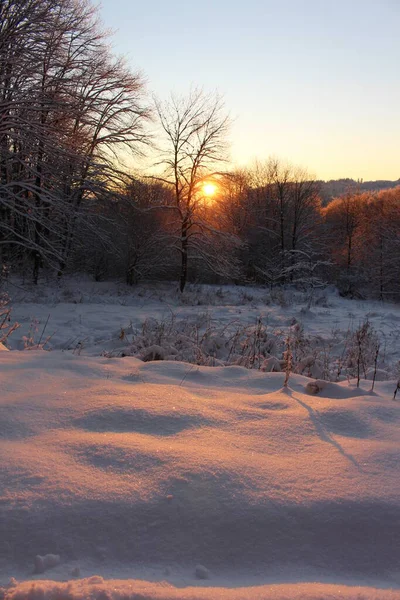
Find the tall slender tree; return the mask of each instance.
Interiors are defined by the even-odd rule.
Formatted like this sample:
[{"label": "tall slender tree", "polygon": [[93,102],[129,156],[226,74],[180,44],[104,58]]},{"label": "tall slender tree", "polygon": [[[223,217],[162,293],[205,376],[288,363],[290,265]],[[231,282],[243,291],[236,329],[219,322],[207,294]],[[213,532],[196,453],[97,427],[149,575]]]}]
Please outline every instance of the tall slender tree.
[{"label": "tall slender tree", "polygon": [[[174,247],[179,251],[181,257],[180,266],[180,291],[184,290],[188,275],[189,255],[203,260],[210,269],[220,274],[228,274],[230,267],[235,267],[235,260],[229,261],[221,250],[222,237],[228,238],[226,233],[212,225],[206,217],[207,210],[203,188],[206,181],[216,175],[220,163],[225,160],[227,147],[226,140],[229,124],[221,98],[215,95],[208,95],[199,90],[193,90],[186,98],[172,97],[170,101],[165,103],[156,100],[156,106],[164,142],[160,150],[161,156],[157,166],[163,168],[163,174],[155,178],[166,184],[173,192],[173,203],[165,208],[174,212],[178,228],[175,237]],[[232,236],[228,236],[232,242],[236,242]]]}]

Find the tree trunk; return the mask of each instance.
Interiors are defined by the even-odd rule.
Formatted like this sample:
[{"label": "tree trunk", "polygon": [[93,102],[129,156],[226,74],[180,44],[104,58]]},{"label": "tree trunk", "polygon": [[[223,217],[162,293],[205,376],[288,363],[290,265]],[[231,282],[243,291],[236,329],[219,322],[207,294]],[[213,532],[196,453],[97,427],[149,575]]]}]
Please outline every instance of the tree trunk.
[{"label": "tree trunk", "polygon": [[[39,142],[38,155],[36,169],[37,174],[35,180],[35,185],[36,189],[35,196],[35,204],[37,209],[37,214],[39,215],[42,203],[41,200],[40,193],[42,189],[42,167],[44,152],[44,144],[42,140]],[[33,276],[33,282],[36,286],[38,282],[39,272],[42,262],[40,253],[37,249],[34,253]],[[34,240],[36,247],[41,247],[41,238],[42,226],[38,218],[35,224],[35,229]],[[41,125],[44,126],[44,118],[42,112],[41,119]]]},{"label": "tree trunk", "polygon": [[187,224],[185,221],[182,225],[181,250],[181,262],[180,285],[180,289],[181,293],[183,292],[187,281],[188,259],[188,249],[187,228]]},{"label": "tree trunk", "polygon": [[379,299],[382,301],[384,298],[384,270],[383,249],[383,242],[382,235],[380,236],[379,253],[379,282],[380,292]]}]

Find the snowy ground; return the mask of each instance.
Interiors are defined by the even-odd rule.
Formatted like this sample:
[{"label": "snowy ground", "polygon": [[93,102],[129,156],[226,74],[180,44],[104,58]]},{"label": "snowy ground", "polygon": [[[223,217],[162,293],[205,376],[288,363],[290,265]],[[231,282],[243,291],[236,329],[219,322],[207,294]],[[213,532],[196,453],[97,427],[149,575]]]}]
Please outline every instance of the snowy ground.
[{"label": "snowy ground", "polygon": [[[305,301],[283,307],[269,301],[264,290],[223,289],[217,293],[202,289],[208,304],[189,305],[200,298],[196,290],[184,306],[169,288],[140,288],[130,295],[100,284],[80,282],[78,296],[60,304],[64,289],[45,288],[40,299],[33,290],[19,290],[13,316],[23,324],[9,345],[23,348],[32,318],[37,318],[39,337],[50,313],[45,336],[56,331],[49,343],[54,349],[49,353],[28,344],[29,352],[0,352],[0,582],[3,598],[24,599],[201,599],[400,599],[400,402],[392,402],[395,380],[379,381],[371,394],[371,381],[362,381],[358,390],[352,381],[320,383],[317,395],[311,379],[292,374],[288,389],[283,389],[284,374],[250,370],[239,366],[207,367],[176,361],[143,362],[130,356],[116,356],[114,350],[125,346],[117,333],[132,321],[132,332],[151,316],[163,320],[169,311],[187,321],[206,311],[212,320],[228,323],[235,317],[249,324],[262,314],[273,327],[289,328],[294,316],[303,314],[305,329],[328,339],[335,323],[346,329],[349,319],[361,321],[367,313],[386,339],[386,353],[392,365],[398,360],[400,311],[396,306],[346,301],[332,294],[320,304],[302,311]],[[34,574],[35,556],[60,555],[59,564]],[[68,339],[88,340],[80,347]]]},{"label": "snowy ground", "polygon": [[[53,283],[39,287],[10,283],[5,289],[12,299],[13,317],[20,324],[20,328],[7,342],[12,349],[35,348],[39,342],[47,349],[71,350],[78,354],[99,356],[104,353],[113,356],[133,355],[143,357],[145,349],[154,345],[161,346],[165,358],[209,365],[240,364],[247,366],[252,362],[255,368],[263,367],[262,361],[252,361],[252,346],[259,348],[259,340],[255,341],[260,322],[265,339],[260,339],[262,354],[282,358],[283,346],[289,329],[301,328],[304,332],[298,348],[299,360],[313,356],[318,368],[306,368],[299,373],[336,380],[339,369],[344,380],[348,374],[345,368],[338,369],[338,362],[343,360],[351,342],[351,335],[367,318],[375,331],[380,343],[378,379],[393,379],[398,376],[400,355],[400,305],[370,301],[358,301],[341,298],[333,289],[315,291],[311,302],[309,293],[272,291],[261,287],[224,286],[189,286],[182,297],[173,284],[142,285],[133,288],[120,284],[107,282],[97,283],[87,279],[66,279],[58,286]],[[271,366],[262,370],[271,370]]]}]

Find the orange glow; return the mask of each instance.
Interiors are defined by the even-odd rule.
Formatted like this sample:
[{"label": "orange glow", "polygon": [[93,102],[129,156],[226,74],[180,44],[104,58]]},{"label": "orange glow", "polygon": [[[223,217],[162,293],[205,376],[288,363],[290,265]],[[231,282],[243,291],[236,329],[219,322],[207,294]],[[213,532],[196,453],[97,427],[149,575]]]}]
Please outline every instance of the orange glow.
[{"label": "orange glow", "polygon": [[203,185],[203,192],[205,196],[210,197],[216,194],[217,188],[215,184],[211,183],[208,182]]}]

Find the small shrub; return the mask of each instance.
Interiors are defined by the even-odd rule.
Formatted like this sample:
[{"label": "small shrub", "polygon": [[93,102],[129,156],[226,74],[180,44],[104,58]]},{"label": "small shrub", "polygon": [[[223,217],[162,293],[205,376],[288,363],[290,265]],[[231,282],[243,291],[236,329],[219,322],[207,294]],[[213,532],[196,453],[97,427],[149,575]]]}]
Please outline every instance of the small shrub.
[{"label": "small shrub", "polygon": [[0,297],[0,343],[6,345],[7,341],[9,337],[19,326],[19,324],[15,322],[12,324],[11,317],[12,310],[9,303],[9,298],[7,294],[2,294]]},{"label": "small shrub", "polygon": [[291,341],[290,334],[286,337],[286,346],[285,350],[283,354],[284,365],[285,377],[283,386],[286,388],[288,386],[290,374],[292,371],[293,358]]},{"label": "small shrub", "polygon": [[374,328],[367,318],[350,336],[350,338],[345,359],[348,376],[357,378],[357,387],[359,385],[362,374],[367,379],[367,371],[369,367],[377,368],[377,360],[379,353],[379,340],[376,332]]}]

